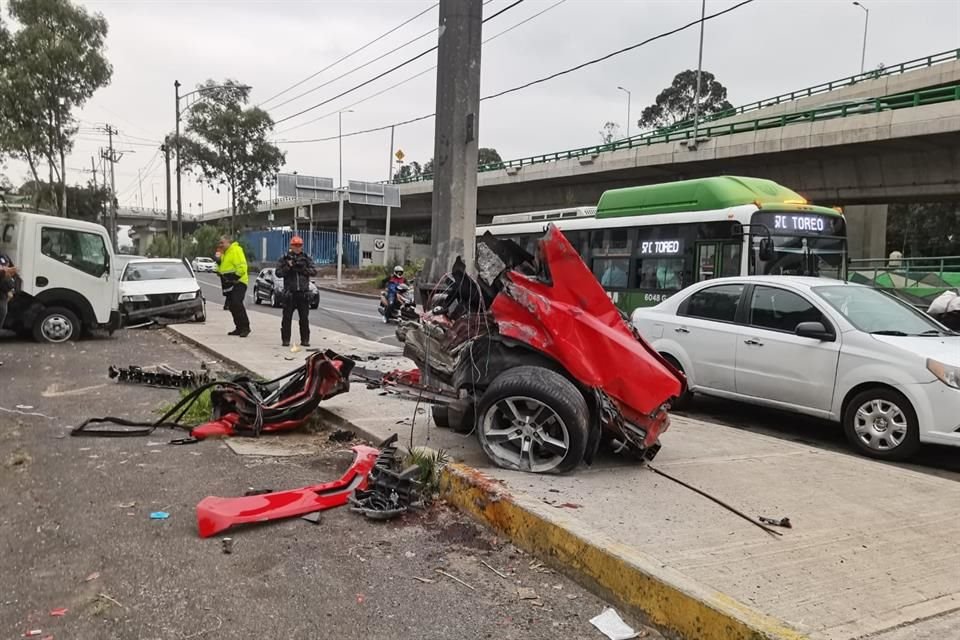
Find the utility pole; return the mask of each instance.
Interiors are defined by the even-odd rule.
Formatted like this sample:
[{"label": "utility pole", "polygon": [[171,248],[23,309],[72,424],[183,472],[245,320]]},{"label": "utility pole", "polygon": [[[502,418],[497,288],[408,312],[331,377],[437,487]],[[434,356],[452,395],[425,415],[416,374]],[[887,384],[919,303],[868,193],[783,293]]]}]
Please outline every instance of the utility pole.
[{"label": "utility pole", "polygon": [[[105,126],[108,137],[108,142],[109,146],[107,152],[101,151],[102,158],[110,163],[110,205],[109,232],[115,253],[118,249],[117,228],[117,203],[115,185],[115,163],[119,161],[124,154],[114,151],[112,137],[118,131],[108,124]],[[106,162],[104,165],[104,171],[106,174]]]},{"label": "utility pole", "polygon": [[[391,220],[391,207],[386,206],[386,216],[383,265],[387,268],[389,260],[389,243]],[[390,145],[390,155],[388,159],[388,173],[387,180],[388,184],[392,180],[394,148],[394,140],[395,126],[391,126]]]},{"label": "utility pole", "polygon": [[[177,216],[177,253],[179,257],[183,258],[182,245],[183,234],[182,217],[181,174],[181,155],[180,132],[180,98],[179,89],[181,85],[177,79],[174,83],[175,91],[175,140],[174,140],[176,155],[176,194]],[[231,213],[231,232],[233,223],[233,213]]]},{"label": "utility pole", "polygon": [[860,73],[862,75],[865,70],[865,56],[868,32],[869,14],[869,9],[858,1],[854,1],[852,4],[860,8],[865,12],[864,25]]},{"label": "utility pole", "polygon": [[[94,194],[96,197],[97,189],[97,171],[94,156],[91,156],[91,171],[94,189]],[[103,216],[101,213],[101,220],[104,221]]]},{"label": "utility pole", "polygon": [[440,0],[438,62],[436,89],[436,114],[431,239],[434,250],[428,271],[429,284],[436,284],[450,269],[456,256],[461,256],[468,269],[474,269],[476,213],[482,20],[482,0]]},{"label": "utility pole", "polygon": [[702,0],[699,42],[698,67],[697,69],[695,95],[694,110],[694,127],[692,144],[688,144],[688,150],[695,150],[697,146],[701,84],[704,33],[705,17],[705,4],[706,0]]},{"label": "utility pole", "polygon": [[167,226],[166,231],[168,246],[172,246],[173,229],[172,224],[171,190],[170,173],[170,150],[169,139],[168,137],[160,148],[164,154],[165,168],[166,207]]},{"label": "utility pole", "polygon": [[138,182],[139,202],[140,208],[143,209],[144,207],[143,203],[142,180],[142,170],[138,168]]}]

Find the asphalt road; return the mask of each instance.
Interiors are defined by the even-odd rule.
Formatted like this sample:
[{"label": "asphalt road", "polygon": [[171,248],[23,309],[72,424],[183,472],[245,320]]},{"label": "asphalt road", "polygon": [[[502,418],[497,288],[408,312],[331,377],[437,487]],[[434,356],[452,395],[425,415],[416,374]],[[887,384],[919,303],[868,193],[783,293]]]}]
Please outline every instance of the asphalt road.
[{"label": "asphalt road", "polygon": [[[395,346],[400,346],[395,336],[395,324],[383,324],[382,317],[377,312],[378,300],[320,291],[320,309],[310,311],[312,324],[336,331]],[[208,303],[208,313],[214,313],[223,303],[219,278],[211,274],[203,273],[197,275],[205,298]],[[282,309],[272,307],[268,304],[255,305],[253,298],[253,281],[255,277],[252,273],[248,289],[247,308],[272,314],[281,317]],[[295,314],[294,319],[294,334],[296,334],[297,319]]]},{"label": "asphalt road", "polygon": [[[541,567],[507,543],[440,505],[386,524],[368,520],[343,508],[323,512],[319,526],[297,519],[232,529],[233,554],[222,553],[220,536],[201,540],[196,531],[195,506],[205,495],[239,496],[250,487],[279,489],[305,486],[339,477],[352,459],[346,444],[330,444],[327,432],[315,433],[319,454],[284,458],[236,455],[220,440],[179,447],[165,444],[176,432],[162,429],[145,438],[70,438],[69,429],[87,417],[110,415],[143,420],[155,419],[158,406],[177,399],[177,391],[114,383],[106,376],[108,364],[167,364],[176,369],[195,369],[209,357],[174,342],[164,330],[138,330],[61,345],[39,345],[0,336],[3,363],[0,387],[0,490],[0,638],[21,638],[27,631],[40,630],[39,636],[82,640],[306,638],[431,640],[462,639],[544,640],[600,637],[588,623],[606,604],[571,581]],[[520,587],[534,590],[536,600],[519,599]],[[169,519],[153,520],[151,512],[168,512]],[[439,569],[463,581],[468,587],[438,573]]]}]

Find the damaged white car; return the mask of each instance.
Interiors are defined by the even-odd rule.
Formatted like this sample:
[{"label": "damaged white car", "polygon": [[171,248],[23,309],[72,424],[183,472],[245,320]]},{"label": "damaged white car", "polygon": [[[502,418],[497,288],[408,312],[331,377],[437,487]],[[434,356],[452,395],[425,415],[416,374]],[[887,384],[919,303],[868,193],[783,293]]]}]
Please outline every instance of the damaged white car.
[{"label": "damaged white car", "polygon": [[148,323],[167,324],[192,321],[205,322],[205,302],[198,282],[187,260],[169,259],[142,259],[130,261],[125,267],[120,282],[121,309],[128,327]]}]

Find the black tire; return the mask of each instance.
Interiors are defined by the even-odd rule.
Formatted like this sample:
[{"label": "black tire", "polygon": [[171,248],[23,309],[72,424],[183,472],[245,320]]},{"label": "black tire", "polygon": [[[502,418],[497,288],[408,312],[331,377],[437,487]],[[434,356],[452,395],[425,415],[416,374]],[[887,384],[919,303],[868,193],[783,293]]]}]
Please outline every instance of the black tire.
[{"label": "black tire", "polygon": [[873,458],[892,461],[907,459],[916,454],[920,447],[919,432],[919,423],[915,410],[904,395],[887,387],[877,386],[860,392],[849,401],[843,416],[843,430],[848,441],[859,453]]},{"label": "black tire", "polygon": [[270,303],[272,308],[278,308],[281,306],[275,292],[271,292]]},{"label": "black tire", "polygon": [[315,310],[319,309],[319,302],[310,305],[311,310]]},{"label": "black tire", "polygon": [[255,286],[253,294],[254,302],[255,305],[260,305],[263,303],[262,302],[259,296],[259,291]]},{"label": "black tire", "polygon": [[[505,371],[494,379],[481,398],[477,411],[478,437],[486,455],[497,465],[504,468],[541,473],[565,473],[576,467],[583,458],[588,438],[589,422],[589,410],[585,399],[579,390],[565,377],[546,368],[534,366],[520,366]],[[489,437],[492,431],[512,431],[515,426],[524,436],[506,436],[508,442],[520,437],[522,441],[529,440],[530,451],[524,464],[522,446],[517,456],[511,454],[512,443],[505,446]],[[534,466],[534,446],[539,452],[548,450],[541,439],[548,424],[551,431],[546,432],[554,443],[559,437],[565,440],[563,452],[553,452],[549,462],[542,462]],[[514,421],[504,430],[504,404],[510,406],[514,416],[524,412],[534,414],[532,421],[528,415],[525,429],[522,422]],[[545,420],[540,420],[544,407],[553,413]],[[543,425],[533,433],[524,430],[532,430],[531,423],[535,426]],[[519,402],[523,407],[515,407]]]},{"label": "black tire", "polygon": [[[679,411],[683,411],[689,409],[692,403],[694,393],[686,389],[671,405],[671,409]],[[661,353],[660,355],[672,365],[676,369],[685,374],[685,371],[676,358],[669,354]]]},{"label": "black tire", "polygon": [[79,339],[82,332],[82,325],[76,315],[68,309],[61,307],[46,307],[34,319],[32,334],[35,341],[43,343],[60,343]]}]

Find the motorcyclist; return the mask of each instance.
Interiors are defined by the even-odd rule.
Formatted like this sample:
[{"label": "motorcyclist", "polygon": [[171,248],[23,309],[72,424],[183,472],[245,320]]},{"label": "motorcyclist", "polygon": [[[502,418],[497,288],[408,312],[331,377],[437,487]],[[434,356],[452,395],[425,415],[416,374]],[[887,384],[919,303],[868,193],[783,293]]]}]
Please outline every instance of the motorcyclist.
[{"label": "motorcyclist", "polygon": [[384,295],[386,300],[386,305],[384,310],[383,319],[384,323],[388,323],[394,312],[399,307],[398,292],[398,287],[402,284],[404,285],[408,283],[404,277],[404,270],[402,266],[396,265],[393,270],[392,275],[384,279],[381,283],[381,288],[385,289]]},{"label": "motorcyclist", "polygon": [[291,238],[289,252],[278,261],[276,269],[276,276],[282,279],[284,284],[283,301],[283,309],[281,325],[281,338],[283,347],[290,345],[292,319],[294,308],[298,312],[301,346],[310,347],[309,307],[310,301],[310,277],[316,275],[316,269],[310,257],[303,253],[303,240],[297,234]]}]

